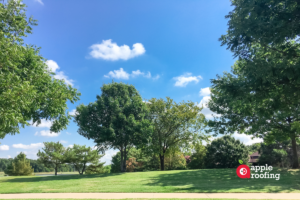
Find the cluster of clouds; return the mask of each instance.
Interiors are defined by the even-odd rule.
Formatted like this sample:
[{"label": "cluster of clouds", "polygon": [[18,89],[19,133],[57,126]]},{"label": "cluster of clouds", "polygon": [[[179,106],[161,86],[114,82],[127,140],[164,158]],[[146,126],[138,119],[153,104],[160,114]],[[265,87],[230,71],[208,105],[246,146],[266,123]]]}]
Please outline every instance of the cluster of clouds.
[{"label": "cluster of clouds", "polygon": [[111,39],[107,40],[103,40],[102,43],[98,44],[93,44],[90,48],[91,50],[90,55],[92,58],[112,61],[123,60],[127,60],[144,54],[146,51],[142,43],[137,43],[133,44],[132,49],[127,45],[119,46],[115,43],[113,43]]},{"label": "cluster of clouds", "polygon": [[186,73],[180,76],[172,78],[177,82],[175,82],[175,86],[180,87],[186,87],[189,83],[193,82],[197,83],[201,80],[204,79],[200,76],[192,76],[192,73]]},{"label": "cluster of clouds", "polygon": [[132,71],[131,74],[123,70],[125,69],[121,68],[118,70],[111,71],[106,75],[104,75],[104,77],[109,78],[121,79],[128,80],[130,78],[132,78],[140,76],[147,78],[155,80],[159,79],[160,77],[161,76],[157,75],[153,77],[149,71],[146,73],[139,71],[141,70]]}]

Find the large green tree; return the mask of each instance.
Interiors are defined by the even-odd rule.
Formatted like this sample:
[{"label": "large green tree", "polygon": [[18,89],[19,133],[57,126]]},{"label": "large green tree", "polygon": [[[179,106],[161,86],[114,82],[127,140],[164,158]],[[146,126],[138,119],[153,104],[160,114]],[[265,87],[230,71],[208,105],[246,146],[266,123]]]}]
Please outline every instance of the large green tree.
[{"label": "large green tree", "polygon": [[119,149],[121,156],[120,168],[122,173],[126,171],[126,164],[127,154],[131,147],[141,145],[148,142],[149,137],[152,131],[152,126],[149,120],[145,119],[148,113],[148,110],[140,95],[134,86],[121,83],[114,82],[110,84],[105,84],[101,87],[102,93],[95,102],[88,105],[79,105],[76,110],[75,121],[79,127],[78,133],[83,136],[89,139],[93,139],[97,145],[99,149],[103,151],[109,148]]},{"label": "large green tree", "polygon": [[248,161],[248,149],[244,144],[232,137],[228,135],[219,138],[216,139],[211,142],[212,143],[207,145],[207,151],[205,159],[205,163],[206,167],[211,168],[234,168],[238,166],[239,164],[239,160],[241,160],[245,163],[249,162]]},{"label": "large green tree", "polygon": [[96,163],[96,165],[94,165],[94,168],[90,167],[91,169],[98,168],[96,167],[97,165],[99,169],[100,168],[102,167],[104,163],[98,163],[98,162],[103,155],[100,155],[98,151],[99,150],[94,150],[90,147],[86,147],[84,144],[83,146],[74,144],[74,146],[67,149],[65,155],[65,162],[72,164],[79,173],[82,176],[88,166],[88,164]]},{"label": "large green tree", "polygon": [[289,140],[293,148],[293,168],[298,168],[299,166],[296,141],[300,134],[299,130],[293,124],[299,123],[300,87],[300,63],[299,28],[297,24],[299,23],[299,1],[293,0],[251,0],[247,1],[243,0],[232,0],[232,3],[235,7],[233,11],[229,13],[228,32],[220,38],[222,45],[226,45],[239,59],[232,68],[232,73],[227,73],[212,80],[212,100],[209,104],[209,108],[216,113],[221,114],[221,118],[208,123],[216,133],[232,133],[236,131],[263,138],[265,141],[270,143],[276,140],[280,141]]},{"label": "large green tree", "polygon": [[8,134],[12,134],[19,133],[19,128],[27,126],[30,120],[38,125],[44,119],[54,121],[50,131],[58,132],[66,128],[71,117],[66,113],[68,100],[73,103],[78,100],[80,93],[62,80],[58,80],[53,78],[54,73],[50,72],[45,62],[46,61],[39,53],[40,48],[30,45],[25,45],[23,39],[27,34],[31,34],[32,30],[31,26],[36,25],[36,21],[26,16],[25,4],[20,0],[8,0],[0,3],[0,94],[0,138],[4,138]]},{"label": "large green tree", "polygon": [[178,145],[183,143],[187,143],[191,141],[196,137],[200,136],[200,130],[203,128],[205,116],[199,112],[203,109],[199,107],[193,102],[186,102],[176,103],[171,99],[167,97],[166,100],[151,98],[147,104],[150,110],[151,115],[151,119],[154,126],[154,130],[152,136],[152,141],[149,146],[155,153],[159,155],[160,159],[161,166],[161,170],[164,170],[164,160],[166,152],[171,148]]},{"label": "large green tree", "polygon": [[42,152],[40,149],[37,154],[38,158],[38,162],[43,164],[47,167],[54,167],[55,173],[56,176],[59,168],[60,167],[66,163],[66,149],[61,143],[57,142],[58,143],[52,142],[44,142],[44,147],[42,148]]}]

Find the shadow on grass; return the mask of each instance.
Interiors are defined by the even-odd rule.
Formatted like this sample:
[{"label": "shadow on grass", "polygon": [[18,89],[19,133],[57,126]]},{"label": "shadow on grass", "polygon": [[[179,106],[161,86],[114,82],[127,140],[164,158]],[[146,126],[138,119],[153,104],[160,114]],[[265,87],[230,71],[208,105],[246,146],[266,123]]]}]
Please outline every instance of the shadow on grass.
[{"label": "shadow on grass", "polygon": [[18,178],[19,177],[13,177],[13,179],[10,179],[4,180],[1,182],[20,182],[18,183],[27,182],[33,182],[46,181],[65,180],[73,180],[93,178],[109,177],[114,176],[122,175],[122,173],[111,173],[109,174],[104,174],[86,175],[73,175],[75,174],[69,175],[51,176],[34,176]]},{"label": "shadow on grass", "polygon": [[151,183],[146,184],[149,186],[171,186],[176,188],[176,192],[203,192],[207,193],[224,192],[268,192],[276,193],[284,191],[285,192],[294,192],[298,190],[300,193],[300,171],[292,172],[285,170],[274,170],[270,172],[275,174],[280,173],[280,180],[270,179],[257,179],[253,178],[249,179],[240,179],[236,174],[236,169],[203,169],[199,170],[194,170],[178,171],[178,173],[159,174],[157,177],[152,178]]}]

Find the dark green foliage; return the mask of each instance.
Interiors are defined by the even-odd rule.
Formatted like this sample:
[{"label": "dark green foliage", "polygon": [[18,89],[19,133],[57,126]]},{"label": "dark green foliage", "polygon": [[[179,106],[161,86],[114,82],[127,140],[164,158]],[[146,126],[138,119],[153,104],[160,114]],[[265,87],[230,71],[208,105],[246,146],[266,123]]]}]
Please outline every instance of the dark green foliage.
[{"label": "dark green foliage", "polygon": [[66,163],[66,155],[65,157],[66,150],[64,146],[61,143],[57,142],[58,143],[50,142],[44,142],[44,148],[42,148],[42,152],[40,149],[37,154],[38,158],[38,162],[43,164],[47,167],[51,167],[54,166],[55,174],[57,176],[58,168],[62,166]]},{"label": "dark green foliage", "polygon": [[110,84],[104,84],[101,88],[102,94],[97,96],[97,101],[86,106],[84,105],[77,106],[77,113],[75,117],[75,121],[79,127],[78,133],[87,138],[92,139],[97,143],[98,149],[103,151],[112,148],[119,149],[121,154],[120,169],[122,172],[126,172],[126,163],[128,151],[133,145],[140,146],[148,142],[150,136],[152,131],[152,127],[150,121],[145,118],[148,114],[148,110],[140,95],[134,86],[121,83],[116,83],[114,82]]},{"label": "dark green foliage", "polygon": [[221,115],[221,119],[208,123],[217,133],[231,133],[235,131],[264,138],[266,142],[271,143],[275,141],[291,141],[293,153],[293,168],[299,168],[296,140],[300,135],[300,131],[293,125],[300,122],[299,116],[300,94],[300,52],[299,35],[300,31],[299,26],[299,1],[293,0],[263,0],[259,1],[253,0],[246,1],[242,0],[233,0],[234,10],[227,16],[229,19],[229,25],[228,34],[221,37],[222,45],[227,45],[239,59],[232,68],[232,73],[225,73],[212,81],[212,100],[209,104],[209,108],[213,111]]},{"label": "dark green foliage", "polygon": [[104,166],[104,163],[100,163],[98,159],[97,161],[95,161],[91,164],[88,166],[87,167],[85,171],[85,174],[95,174],[110,173],[111,169],[110,164],[109,166],[105,166],[104,168],[103,164]]},{"label": "dark green foliage", "polygon": [[239,164],[239,160],[242,160],[244,164],[247,164],[248,160],[248,150],[246,146],[238,140],[230,136],[227,135],[216,139],[211,142],[212,143],[207,145],[207,151],[206,155],[205,164],[207,168],[236,168]]},{"label": "dark green foliage", "polygon": [[[92,148],[90,147],[86,147],[84,144],[83,146],[74,144],[74,146],[73,147],[69,147],[64,154],[64,162],[67,163],[72,164],[74,167],[79,173],[81,176],[87,169],[89,174],[96,173],[100,173],[103,167],[104,163],[99,163],[100,158],[104,156],[103,155],[99,155],[98,150],[92,150]],[[88,168],[87,167],[88,164],[91,164]]]},{"label": "dark green foliage", "polygon": [[206,153],[207,151],[205,146],[200,143],[196,143],[194,146],[194,151],[190,157],[190,163],[188,163],[188,168],[193,169],[201,169],[205,168],[205,159]]},{"label": "dark green foliage", "polygon": [[261,147],[261,143],[255,143],[253,144],[246,147],[248,147],[249,155],[253,154],[254,153],[259,151]]},{"label": "dark green foliage", "polygon": [[[258,160],[258,164],[260,165],[264,165],[266,164],[274,166],[283,167],[291,167],[293,162],[293,156],[292,147],[290,143],[290,141],[278,142],[280,141],[276,141],[270,144],[268,144],[262,143],[259,152],[261,155]],[[299,144],[298,146],[297,144],[298,148],[299,150]]]},{"label": "dark green foliage", "polygon": [[20,127],[24,127],[29,125],[28,121],[32,120],[33,123],[41,124],[41,119],[53,120],[53,124],[50,131],[58,132],[66,128],[71,117],[66,113],[67,109],[67,101],[73,103],[79,99],[80,93],[62,80],[58,80],[53,78],[54,73],[51,73],[45,63],[46,59],[39,54],[40,49],[32,45],[24,45],[23,39],[27,34],[31,34],[32,30],[31,26],[36,25],[36,21],[31,18],[27,19],[25,5],[21,0],[8,0],[7,2],[1,1],[0,6],[0,64],[0,117],[0,138],[4,138],[8,134],[12,134],[19,133]]},{"label": "dark green foliage", "polygon": [[300,2],[297,0],[242,0],[231,0],[234,10],[229,13],[230,14],[225,17],[229,19],[227,35],[222,35],[221,40],[223,45],[227,45],[235,54],[237,56],[245,56],[253,44],[260,43],[265,49],[269,49],[273,51],[282,53],[282,56],[289,57],[299,57],[299,51],[290,42],[300,36],[300,15],[299,17],[300,9]]},{"label": "dark green foliage", "polygon": [[117,173],[121,172],[120,166],[121,164],[121,156],[120,152],[117,152],[117,155],[116,153],[113,157],[112,155],[111,168],[111,173]]},{"label": "dark green foliage", "polygon": [[32,175],[34,171],[30,165],[30,161],[27,159],[25,154],[21,152],[21,153],[16,156],[12,162],[10,166],[9,164],[4,173],[10,176],[25,176]]}]

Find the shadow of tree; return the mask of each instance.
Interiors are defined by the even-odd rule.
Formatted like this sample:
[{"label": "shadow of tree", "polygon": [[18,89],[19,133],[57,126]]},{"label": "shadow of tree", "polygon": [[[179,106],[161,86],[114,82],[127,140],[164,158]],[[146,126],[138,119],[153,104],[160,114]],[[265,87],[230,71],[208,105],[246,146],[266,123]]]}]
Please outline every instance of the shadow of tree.
[{"label": "shadow of tree", "polygon": [[75,174],[70,175],[52,176],[35,176],[25,177],[19,178],[15,177],[11,179],[9,178],[5,180],[1,181],[4,182],[16,182],[20,183],[25,182],[31,182],[46,181],[65,180],[72,180],[85,179],[89,179],[105,177],[117,176],[123,174],[121,173],[111,173],[109,174],[103,174],[85,175],[73,175]]},{"label": "shadow of tree", "polygon": [[295,172],[291,172],[286,170],[274,170],[269,173],[280,173],[280,180],[276,181],[275,179],[257,179],[253,178],[249,179],[240,179],[236,174],[236,169],[202,169],[200,170],[192,170],[178,171],[178,173],[163,173],[152,179],[151,183],[146,184],[149,186],[156,186],[158,185],[164,187],[171,186],[176,188],[176,192],[204,192],[206,193],[223,192],[271,192],[275,193],[284,191],[287,192],[292,192],[296,190],[300,191],[300,181],[299,179],[300,175],[299,171]]}]

